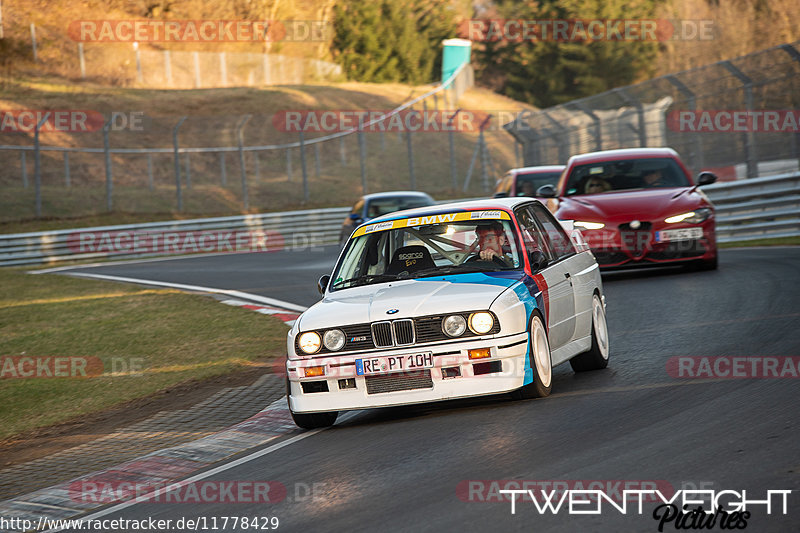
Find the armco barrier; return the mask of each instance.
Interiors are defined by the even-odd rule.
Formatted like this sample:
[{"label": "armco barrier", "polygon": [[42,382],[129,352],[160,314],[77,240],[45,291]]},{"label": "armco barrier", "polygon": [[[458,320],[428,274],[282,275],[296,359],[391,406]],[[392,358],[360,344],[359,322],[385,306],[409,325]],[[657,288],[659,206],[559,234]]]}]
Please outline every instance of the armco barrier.
[{"label": "armco barrier", "polygon": [[[136,252],[83,252],[75,250],[74,237],[78,233],[139,232],[163,233],[174,232],[262,232],[274,239],[266,241],[268,249],[302,249],[338,243],[342,219],[351,211],[348,207],[325,209],[137,224],[76,229],[31,233],[0,235],[0,266],[51,264],[67,261],[112,258],[117,259],[164,255],[170,253]],[[717,240],[723,243],[777,237],[800,236],[800,172],[777,176],[710,185],[702,189],[717,207]]]}]

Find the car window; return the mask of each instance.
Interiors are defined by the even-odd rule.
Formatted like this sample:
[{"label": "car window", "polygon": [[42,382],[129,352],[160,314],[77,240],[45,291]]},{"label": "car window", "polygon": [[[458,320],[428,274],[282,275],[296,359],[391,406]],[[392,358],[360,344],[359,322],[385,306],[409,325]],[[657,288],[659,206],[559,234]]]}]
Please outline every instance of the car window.
[{"label": "car window", "polygon": [[[353,286],[384,282],[388,280],[414,278],[463,273],[519,269],[523,263],[517,236],[514,227],[509,220],[470,220],[430,223],[365,233],[351,239],[335,271],[331,291]],[[501,258],[497,261],[481,259],[480,254],[483,245],[496,246],[495,250]]]},{"label": "car window", "polygon": [[394,197],[373,199],[369,202],[367,216],[373,218],[397,211],[432,205],[428,198],[413,196],[415,197]]},{"label": "car window", "polygon": [[568,256],[576,252],[571,240],[562,226],[542,204],[538,203],[534,203],[529,207],[536,221],[543,231],[543,236],[546,245],[550,252],[552,260],[557,260]]},{"label": "car window", "polygon": [[528,254],[535,251],[542,251],[546,257],[550,255],[545,243],[545,239],[540,226],[536,224],[534,215],[529,207],[524,207],[517,210],[516,214],[522,234],[522,238],[525,249]]},{"label": "car window", "polygon": [[518,174],[516,178],[516,196],[525,196],[534,197],[539,187],[546,185],[553,185],[555,186],[560,176],[560,172],[541,172],[537,173]]},{"label": "car window", "polygon": [[607,161],[574,166],[567,180],[566,195],[600,194],[622,190],[657,188],[666,187],[687,187],[691,185],[688,178],[675,160],[669,158],[647,158]]}]

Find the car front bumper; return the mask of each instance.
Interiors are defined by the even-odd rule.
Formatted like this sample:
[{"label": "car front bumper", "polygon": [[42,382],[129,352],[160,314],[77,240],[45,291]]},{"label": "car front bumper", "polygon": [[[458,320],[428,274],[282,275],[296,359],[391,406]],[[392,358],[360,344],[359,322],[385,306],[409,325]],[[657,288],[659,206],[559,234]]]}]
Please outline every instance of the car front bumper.
[{"label": "car front bumper", "polygon": [[[528,347],[528,332],[513,335],[479,340],[471,339],[463,342],[398,348],[387,350],[340,356],[306,357],[287,361],[287,374],[289,382],[289,406],[294,413],[304,413],[349,410],[423,403],[501,393],[515,390],[523,385]],[[366,376],[357,374],[356,360],[416,354],[431,353],[433,367],[420,370],[410,370]],[[468,350],[490,348],[490,358],[469,359]],[[304,377],[305,368],[324,366],[325,376]]]}]

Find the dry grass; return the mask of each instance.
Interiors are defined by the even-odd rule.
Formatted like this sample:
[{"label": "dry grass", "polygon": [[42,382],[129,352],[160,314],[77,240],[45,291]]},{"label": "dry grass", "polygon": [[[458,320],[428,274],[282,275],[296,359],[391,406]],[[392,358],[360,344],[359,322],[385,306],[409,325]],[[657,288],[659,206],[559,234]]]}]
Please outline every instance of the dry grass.
[{"label": "dry grass", "polygon": [[[12,372],[4,364],[0,382],[0,440],[21,432],[101,411],[134,399],[145,397],[167,387],[193,380],[207,379],[268,362],[285,348],[286,326],[275,318],[220,304],[212,299],[168,290],[143,289],[128,285],[78,279],[55,275],[30,275],[16,269],[2,269],[0,273],[0,357],[71,357],[96,358],[102,361],[103,375],[83,378],[79,377],[6,379]],[[132,363],[140,366],[141,371],[133,374],[123,372],[123,363],[129,371]]]}]

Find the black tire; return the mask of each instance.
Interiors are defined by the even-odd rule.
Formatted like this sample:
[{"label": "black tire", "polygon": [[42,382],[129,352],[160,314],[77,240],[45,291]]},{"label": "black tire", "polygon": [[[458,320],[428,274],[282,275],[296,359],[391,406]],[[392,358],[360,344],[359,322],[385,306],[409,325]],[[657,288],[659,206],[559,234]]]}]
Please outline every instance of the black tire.
[{"label": "black tire", "polygon": [[[297,426],[306,429],[312,429],[332,426],[335,422],[338,416],[338,411],[314,413],[309,413],[305,414],[301,413],[296,413],[292,410],[290,404],[289,409],[293,420]],[[287,375],[286,382],[287,403],[289,401],[290,391],[290,383]]]},{"label": "black tire", "polygon": [[529,339],[529,353],[532,357],[530,362],[534,381],[510,393],[513,399],[518,400],[547,397],[551,392],[552,386],[552,363],[546,329],[540,315],[535,313],[531,320]]},{"label": "black tire", "polygon": [[594,293],[592,307],[592,327],[591,334],[592,342],[590,350],[580,354],[570,359],[570,364],[574,372],[580,372],[603,369],[607,367],[609,358],[609,348],[608,333],[605,315],[605,311],[599,296]]}]

